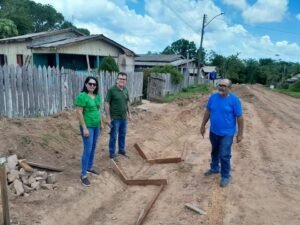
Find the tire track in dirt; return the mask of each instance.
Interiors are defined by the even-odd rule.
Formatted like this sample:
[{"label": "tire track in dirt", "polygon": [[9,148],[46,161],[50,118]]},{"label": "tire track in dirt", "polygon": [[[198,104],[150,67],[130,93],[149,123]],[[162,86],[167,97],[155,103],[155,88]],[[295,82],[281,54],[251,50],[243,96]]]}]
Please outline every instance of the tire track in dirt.
[{"label": "tire track in dirt", "polygon": [[[298,202],[300,197],[299,186],[300,188],[299,175],[300,167],[298,162],[300,154],[292,149],[300,149],[299,136],[299,125],[298,120],[294,121],[294,116],[300,113],[299,107],[291,108],[282,103],[287,96],[282,97],[276,94],[276,99],[272,99],[274,94],[257,87],[254,88],[240,87],[237,94],[241,96],[244,102],[245,116],[245,137],[242,143],[234,147],[233,172],[234,177],[233,184],[228,193],[224,223],[225,225],[230,224],[288,224],[293,225],[298,223],[300,219],[296,212],[300,209]],[[289,114],[285,116],[282,114]]]}]

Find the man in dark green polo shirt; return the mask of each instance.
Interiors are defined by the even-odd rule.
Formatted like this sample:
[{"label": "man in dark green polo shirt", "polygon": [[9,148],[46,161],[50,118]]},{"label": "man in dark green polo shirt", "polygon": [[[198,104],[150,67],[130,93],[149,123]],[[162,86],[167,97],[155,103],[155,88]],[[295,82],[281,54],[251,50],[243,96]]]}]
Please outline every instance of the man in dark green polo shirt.
[{"label": "man in dark green polo shirt", "polygon": [[125,141],[127,129],[127,119],[131,119],[131,116],[129,108],[129,96],[128,91],[126,87],[127,78],[127,74],[123,72],[120,72],[117,78],[116,85],[109,89],[105,101],[105,111],[107,119],[107,123],[110,125],[111,131],[110,130],[109,150],[110,158],[115,160],[116,154],[115,156],[116,140],[118,136],[118,153],[122,155],[126,156],[126,141]]}]

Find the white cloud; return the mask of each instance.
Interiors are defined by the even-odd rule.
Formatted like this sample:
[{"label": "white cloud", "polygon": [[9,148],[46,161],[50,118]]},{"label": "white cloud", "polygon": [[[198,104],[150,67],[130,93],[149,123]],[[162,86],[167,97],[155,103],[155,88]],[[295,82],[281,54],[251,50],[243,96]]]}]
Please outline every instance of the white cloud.
[{"label": "white cloud", "polygon": [[257,2],[243,11],[242,15],[246,21],[252,24],[260,23],[279,22],[282,20],[287,11],[288,7],[288,0],[257,0]]},{"label": "white cloud", "polygon": [[247,2],[245,1],[247,0],[223,0],[225,4],[231,5],[241,10],[243,10],[247,8],[248,6]]},{"label": "white cloud", "polygon": [[297,14],[296,17],[299,21],[300,19],[300,14]]},{"label": "white cloud", "polygon": [[[91,0],[87,1],[81,0],[66,0],[62,1],[44,0],[34,0],[38,2],[52,4],[57,11],[62,12],[66,19],[71,20],[73,14],[73,21],[76,26],[86,28],[90,30],[92,34],[102,34],[138,53],[145,53],[148,51],[157,52],[161,52],[166,46],[179,39],[184,38],[190,41],[194,41],[199,48],[202,23],[204,12],[208,16],[207,21],[221,13],[221,9],[211,0],[200,1],[190,0],[145,0],[145,15],[141,15],[128,8],[127,3],[134,0]],[[203,42],[203,47],[208,51],[213,50],[218,53],[226,56],[239,53],[241,58],[247,58],[274,57],[278,52],[283,60],[300,61],[300,45],[295,43],[290,43],[286,40],[274,42],[271,36],[265,35],[258,37],[251,34],[240,24],[228,24],[225,19],[229,16],[225,14],[216,18],[206,27]],[[258,0],[254,5],[245,7],[245,1],[223,0],[228,4],[234,4],[240,9],[245,8],[246,15],[256,12],[257,14],[252,15],[256,20],[252,19],[251,22],[257,22],[260,16],[262,21],[274,20],[274,14],[283,16],[286,10],[286,0]]]}]

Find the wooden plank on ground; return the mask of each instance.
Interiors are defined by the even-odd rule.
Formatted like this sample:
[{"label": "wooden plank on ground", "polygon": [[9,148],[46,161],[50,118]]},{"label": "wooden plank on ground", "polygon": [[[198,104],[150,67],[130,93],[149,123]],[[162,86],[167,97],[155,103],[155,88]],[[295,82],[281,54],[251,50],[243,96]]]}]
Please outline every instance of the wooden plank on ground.
[{"label": "wooden plank on ground", "polygon": [[121,179],[126,185],[127,183],[127,177],[125,173],[123,173],[123,172],[118,166],[115,162],[115,161],[111,159],[112,168],[114,171]]},{"label": "wooden plank on ground", "polygon": [[150,211],[158,197],[162,191],[164,187],[164,185],[161,185],[158,191],[154,196],[150,202],[149,202],[145,208],[144,210],[143,208],[140,214],[137,223],[136,221],[136,225],[141,225],[145,221],[146,217]]},{"label": "wooden plank on ground", "polygon": [[178,163],[182,161],[181,158],[177,157],[173,157],[175,158],[169,158],[155,159],[147,160],[147,162],[155,164],[171,163]]},{"label": "wooden plank on ground", "polygon": [[195,206],[190,203],[186,203],[185,206],[186,207],[189,209],[193,210],[195,212],[199,213],[201,215],[206,215],[207,213],[203,210]]},{"label": "wooden plank on ground", "polygon": [[135,143],[134,146],[140,155],[143,159],[147,160],[147,158],[143,151],[137,143]]},{"label": "wooden plank on ground", "polygon": [[26,160],[27,164],[31,165],[30,166],[39,168],[49,170],[58,172],[62,172],[63,170],[64,169],[60,168],[44,164],[38,163],[33,162],[29,161]]},{"label": "wooden plank on ground", "polygon": [[165,179],[135,179],[131,180],[127,180],[127,184],[130,185],[144,185],[142,186],[149,185],[155,185],[159,186],[161,185],[165,185],[167,184],[167,180]]}]

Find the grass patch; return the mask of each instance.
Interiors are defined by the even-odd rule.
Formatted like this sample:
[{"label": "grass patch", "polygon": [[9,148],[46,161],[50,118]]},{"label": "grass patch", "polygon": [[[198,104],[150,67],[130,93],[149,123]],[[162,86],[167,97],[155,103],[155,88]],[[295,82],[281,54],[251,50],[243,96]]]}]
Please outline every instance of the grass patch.
[{"label": "grass patch", "polygon": [[285,94],[292,97],[296,98],[300,98],[300,92],[297,92],[291,91],[287,89],[274,89],[274,91]]},{"label": "grass patch", "polygon": [[183,99],[191,98],[195,98],[199,96],[199,94],[205,94],[209,93],[209,85],[204,84],[201,84],[197,85],[193,85],[183,89],[181,92],[174,94],[167,95],[164,99],[164,102],[170,102]]}]

